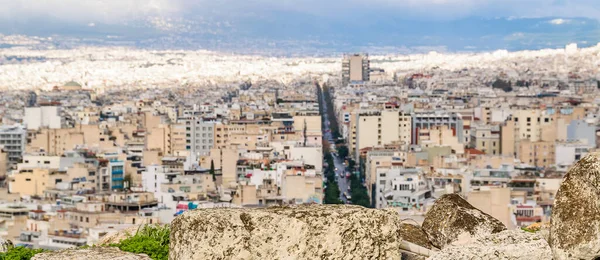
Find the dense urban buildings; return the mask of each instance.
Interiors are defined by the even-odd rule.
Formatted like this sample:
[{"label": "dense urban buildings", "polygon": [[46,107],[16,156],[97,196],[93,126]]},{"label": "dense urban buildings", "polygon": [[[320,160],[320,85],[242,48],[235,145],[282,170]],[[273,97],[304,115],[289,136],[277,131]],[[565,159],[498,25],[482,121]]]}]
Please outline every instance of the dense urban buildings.
[{"label": "dense urban buildings", "polygon": [[0,236],[34,248],[61,249],[96,243],[101,236],[144,223],[168,223],[187,210],[199,208],[345,203],[394,210],[419,222],[437,198],[448,193],[462,194],[469,202],[512,228],[549,220],[553,201],[564,174],[576,161],[598,148],[599,76],[596,60],[600,55],[600,46],[584,49],[563,49],[510,53],[501,51],[483,54],[426,54],[401,57],[352,54],[331,58],[269,58],[253,56],[220,55],[212,52],[131,51],[120,48],[86,48],[67,50],[42,50],[0,49],[0,53],[27,56],[37,55],[66,61],[16,64],[0,77],[0,118]]}]

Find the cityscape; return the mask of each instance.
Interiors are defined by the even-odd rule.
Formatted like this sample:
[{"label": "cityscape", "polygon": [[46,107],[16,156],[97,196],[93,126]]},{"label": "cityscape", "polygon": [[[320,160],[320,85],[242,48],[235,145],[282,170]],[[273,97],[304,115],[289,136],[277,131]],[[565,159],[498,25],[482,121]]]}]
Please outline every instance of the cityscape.
[{"label": "cityscape", "polygon": [[[127,21],[123,29],[139,28],[137,35],[99,34],[112,28],[97,18],[60,21],[90,29],[87,36],[63,33],[35,35],[4,19],[0,19],[0,259],[201,259],[597,259],[600,255],[600,210],[598,194],[600,131],[600,43],[593,43],[586,22],[598,23],[591,11],[579,17],[556,18],[554,14],[535,17],[546,26],[582,26],[580,37],[568,38],[557,28],[554,37],[563,39],[547,45],[537,41],[506,44],[504,49],[482,44],[467,49],[441,43],[437,35],[428,46],[422,42],[394,44],[381,40],[380,45],[354,41],[334,47],[344,37],[320,38],[316,33],[307,38],[310,44],[295,40],[296,34],[279,40],[257,37],[252,41],[202,36],[252,37],[234,30],[250,16],[225,22],[207,15],[203,20],[146,18],[145,22]],[[159,0],[153,7],[176,13],[187,4]],[[160,29],[161,34],[146,32],[148,24]],[[511,37],[526,38],[525,34],[509,31]],[[455,45],[466,41],[457,35]]]}]

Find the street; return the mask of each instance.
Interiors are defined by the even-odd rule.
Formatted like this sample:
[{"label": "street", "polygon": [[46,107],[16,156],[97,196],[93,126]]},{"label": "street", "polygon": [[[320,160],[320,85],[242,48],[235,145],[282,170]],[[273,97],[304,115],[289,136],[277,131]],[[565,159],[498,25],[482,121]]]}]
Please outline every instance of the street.
[{"label": "street", "polygon": [[[335,150],[331,150],[332,154],[331,154],[334,160],[334,164],[336,171],[336,180],[338,184],[340,191],[340,200],[347,204],[347,200],[343,194],[348,190],[349,184],[345,175],[345,166],[343,163],[343,159],[338,156]],[[332,140],[334,141],[329,141],[330,147],[335,146],[335,141],[332,136],[330,128],[330,122],[327,113],[327,107],[328,106],[324,105],[323,112],[324,110],[323,116],[325,120],[325,127],[322,129],[323,133],[323,138],[326,140]],[[321,96],[323,102],[321,104],[326,104],[324,95]]]}]

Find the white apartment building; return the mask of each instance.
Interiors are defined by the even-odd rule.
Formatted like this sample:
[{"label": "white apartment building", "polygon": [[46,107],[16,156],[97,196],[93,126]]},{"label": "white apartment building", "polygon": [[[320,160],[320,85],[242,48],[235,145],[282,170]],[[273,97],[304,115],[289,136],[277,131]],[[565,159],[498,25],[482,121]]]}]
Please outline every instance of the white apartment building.
[{"label": "white apartment building", "polygon": [[555,164],[561,166],[568,168],[583,157],[588,154],[593,147],[587,144],[583,141],[576,141],[572,142],[568,142],[556,143],[555,150]]},{"label": "white apartment building", "polygon": [[25,115],[23,119],[23,122],[26,126],[28,130],[36,130],[40,128],[60,129],[62,124],[62,119],[60,115],[61,108],[57,106],[42,106],[38,107],[25,107]]},{"label": "white apartment building", "polygon": [[375,208],[387,208],[389,207],[402,208],[403,211],[407,211],[413,208],[418,208],[422,207],[427,199],[431,197],[432,191],[429,182],[418,168],[393,167],[387,168],[377,168],[377,177],[375,197]]}]

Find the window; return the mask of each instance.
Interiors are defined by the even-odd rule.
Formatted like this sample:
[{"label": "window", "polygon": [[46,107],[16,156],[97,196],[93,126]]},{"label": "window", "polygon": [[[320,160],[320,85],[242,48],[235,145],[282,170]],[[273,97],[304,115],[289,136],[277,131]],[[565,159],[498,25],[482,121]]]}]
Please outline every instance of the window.
[{"label": "window", "polygon": [[89,217],[86,217],[86,223],[89,223]]},{"label": "window", "polygon": [[29,182],[30,181],[32,180],[29,178],[24,179]]},{"label": "window", "polygon": [[529,117],[527,117],[527,122],[531,122],[531,118]]}]

